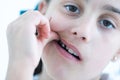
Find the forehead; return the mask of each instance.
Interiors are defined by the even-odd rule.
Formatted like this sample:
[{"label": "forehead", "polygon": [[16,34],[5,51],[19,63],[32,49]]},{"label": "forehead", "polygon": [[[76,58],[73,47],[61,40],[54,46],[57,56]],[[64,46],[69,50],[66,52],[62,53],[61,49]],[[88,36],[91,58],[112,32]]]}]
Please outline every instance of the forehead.
[{"label": "forehead", "polygon": [[[107,5],[112,6],[112,7],[117,9],[119,12],[120,10],[120,0],[51,0],[53,4],[52,5],[52,6],[56,6],[60,4],[59,3],[73,2],[77,3],[78,5],[82,5],[80,4],[84,5],[85,8],[87,5],[87,8],[91,8],[90,7],[94,9],[100,9]],[[115,10],[115,11],[116,11],[117,10]]]},{"label": "forehead", "polygon": [[106,4],[117,5],[118,6],[119,5],[120,7],[120,0],[51,0],[51,1],[55,2],[59,2],[63,1],[61,2],[68,1],[73,1],[78,3],[82,2],[88,4],[100,4],[98,5]]}]

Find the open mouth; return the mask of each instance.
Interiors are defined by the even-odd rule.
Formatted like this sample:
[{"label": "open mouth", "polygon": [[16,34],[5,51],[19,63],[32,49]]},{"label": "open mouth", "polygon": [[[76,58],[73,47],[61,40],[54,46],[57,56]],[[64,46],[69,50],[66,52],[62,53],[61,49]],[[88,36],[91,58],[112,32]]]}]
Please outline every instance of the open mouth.
[{"label": "open mouth", "polygon": [[69,44],[65,44],[62,40],[58,40],[57,42],[60,47],[64,50],[70,55],[74,58],[78,60],[82,60],[79,53],[75,48],[73,49],[74,48],[67,45]]}]

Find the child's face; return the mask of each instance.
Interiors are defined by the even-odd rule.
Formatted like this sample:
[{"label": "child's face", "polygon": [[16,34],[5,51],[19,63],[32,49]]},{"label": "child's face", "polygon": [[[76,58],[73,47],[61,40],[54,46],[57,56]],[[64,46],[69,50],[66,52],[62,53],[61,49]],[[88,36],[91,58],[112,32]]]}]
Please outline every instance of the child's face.
[{"label": "child's face", "polygon": [[74,57],[64,49],[59,46],[59,44],[54,41],[50,42],[46,47],[42,58],[49,75],[56,79],[53,80],[89,80],[99,75],[104,68],[117,52],[120,47],[120,0],[53,0],[50,4],[46,13],[46,16],[50,18],[51,17],[50,25],[52,30],[58,33],[62,41],[67,47],[72,49],[74,53],[77,53],[77,56],[81,55],[79,60],[75,57]]}]

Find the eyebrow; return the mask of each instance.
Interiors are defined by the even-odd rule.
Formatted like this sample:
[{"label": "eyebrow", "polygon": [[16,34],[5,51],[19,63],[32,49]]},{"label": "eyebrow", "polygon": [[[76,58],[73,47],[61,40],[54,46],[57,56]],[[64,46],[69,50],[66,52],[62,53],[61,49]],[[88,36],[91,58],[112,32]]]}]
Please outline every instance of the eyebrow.
[{"label": "eyebrow", "polygon": [[120,9],[114,7],[110,5],[105,5],[103,8],[103,9],[116,13],[120,15]]}]

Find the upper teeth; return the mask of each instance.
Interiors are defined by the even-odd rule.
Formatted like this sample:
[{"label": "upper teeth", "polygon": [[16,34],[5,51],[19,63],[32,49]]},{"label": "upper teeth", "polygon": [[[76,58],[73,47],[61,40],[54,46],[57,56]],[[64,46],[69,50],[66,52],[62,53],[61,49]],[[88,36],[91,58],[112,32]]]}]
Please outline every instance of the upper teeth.
[{"label": "upper teeth", "polygon": [[78,56],[73,50],[67,47],[64,43],[60,41],[59,43],[61,46],[62,47],[67,50],[70,54],[77,56]]},{"label": "upper teeth", "polygon": [[75,52],[71,49],[69,49],[67,50],[71,53],[73,53]]}]

